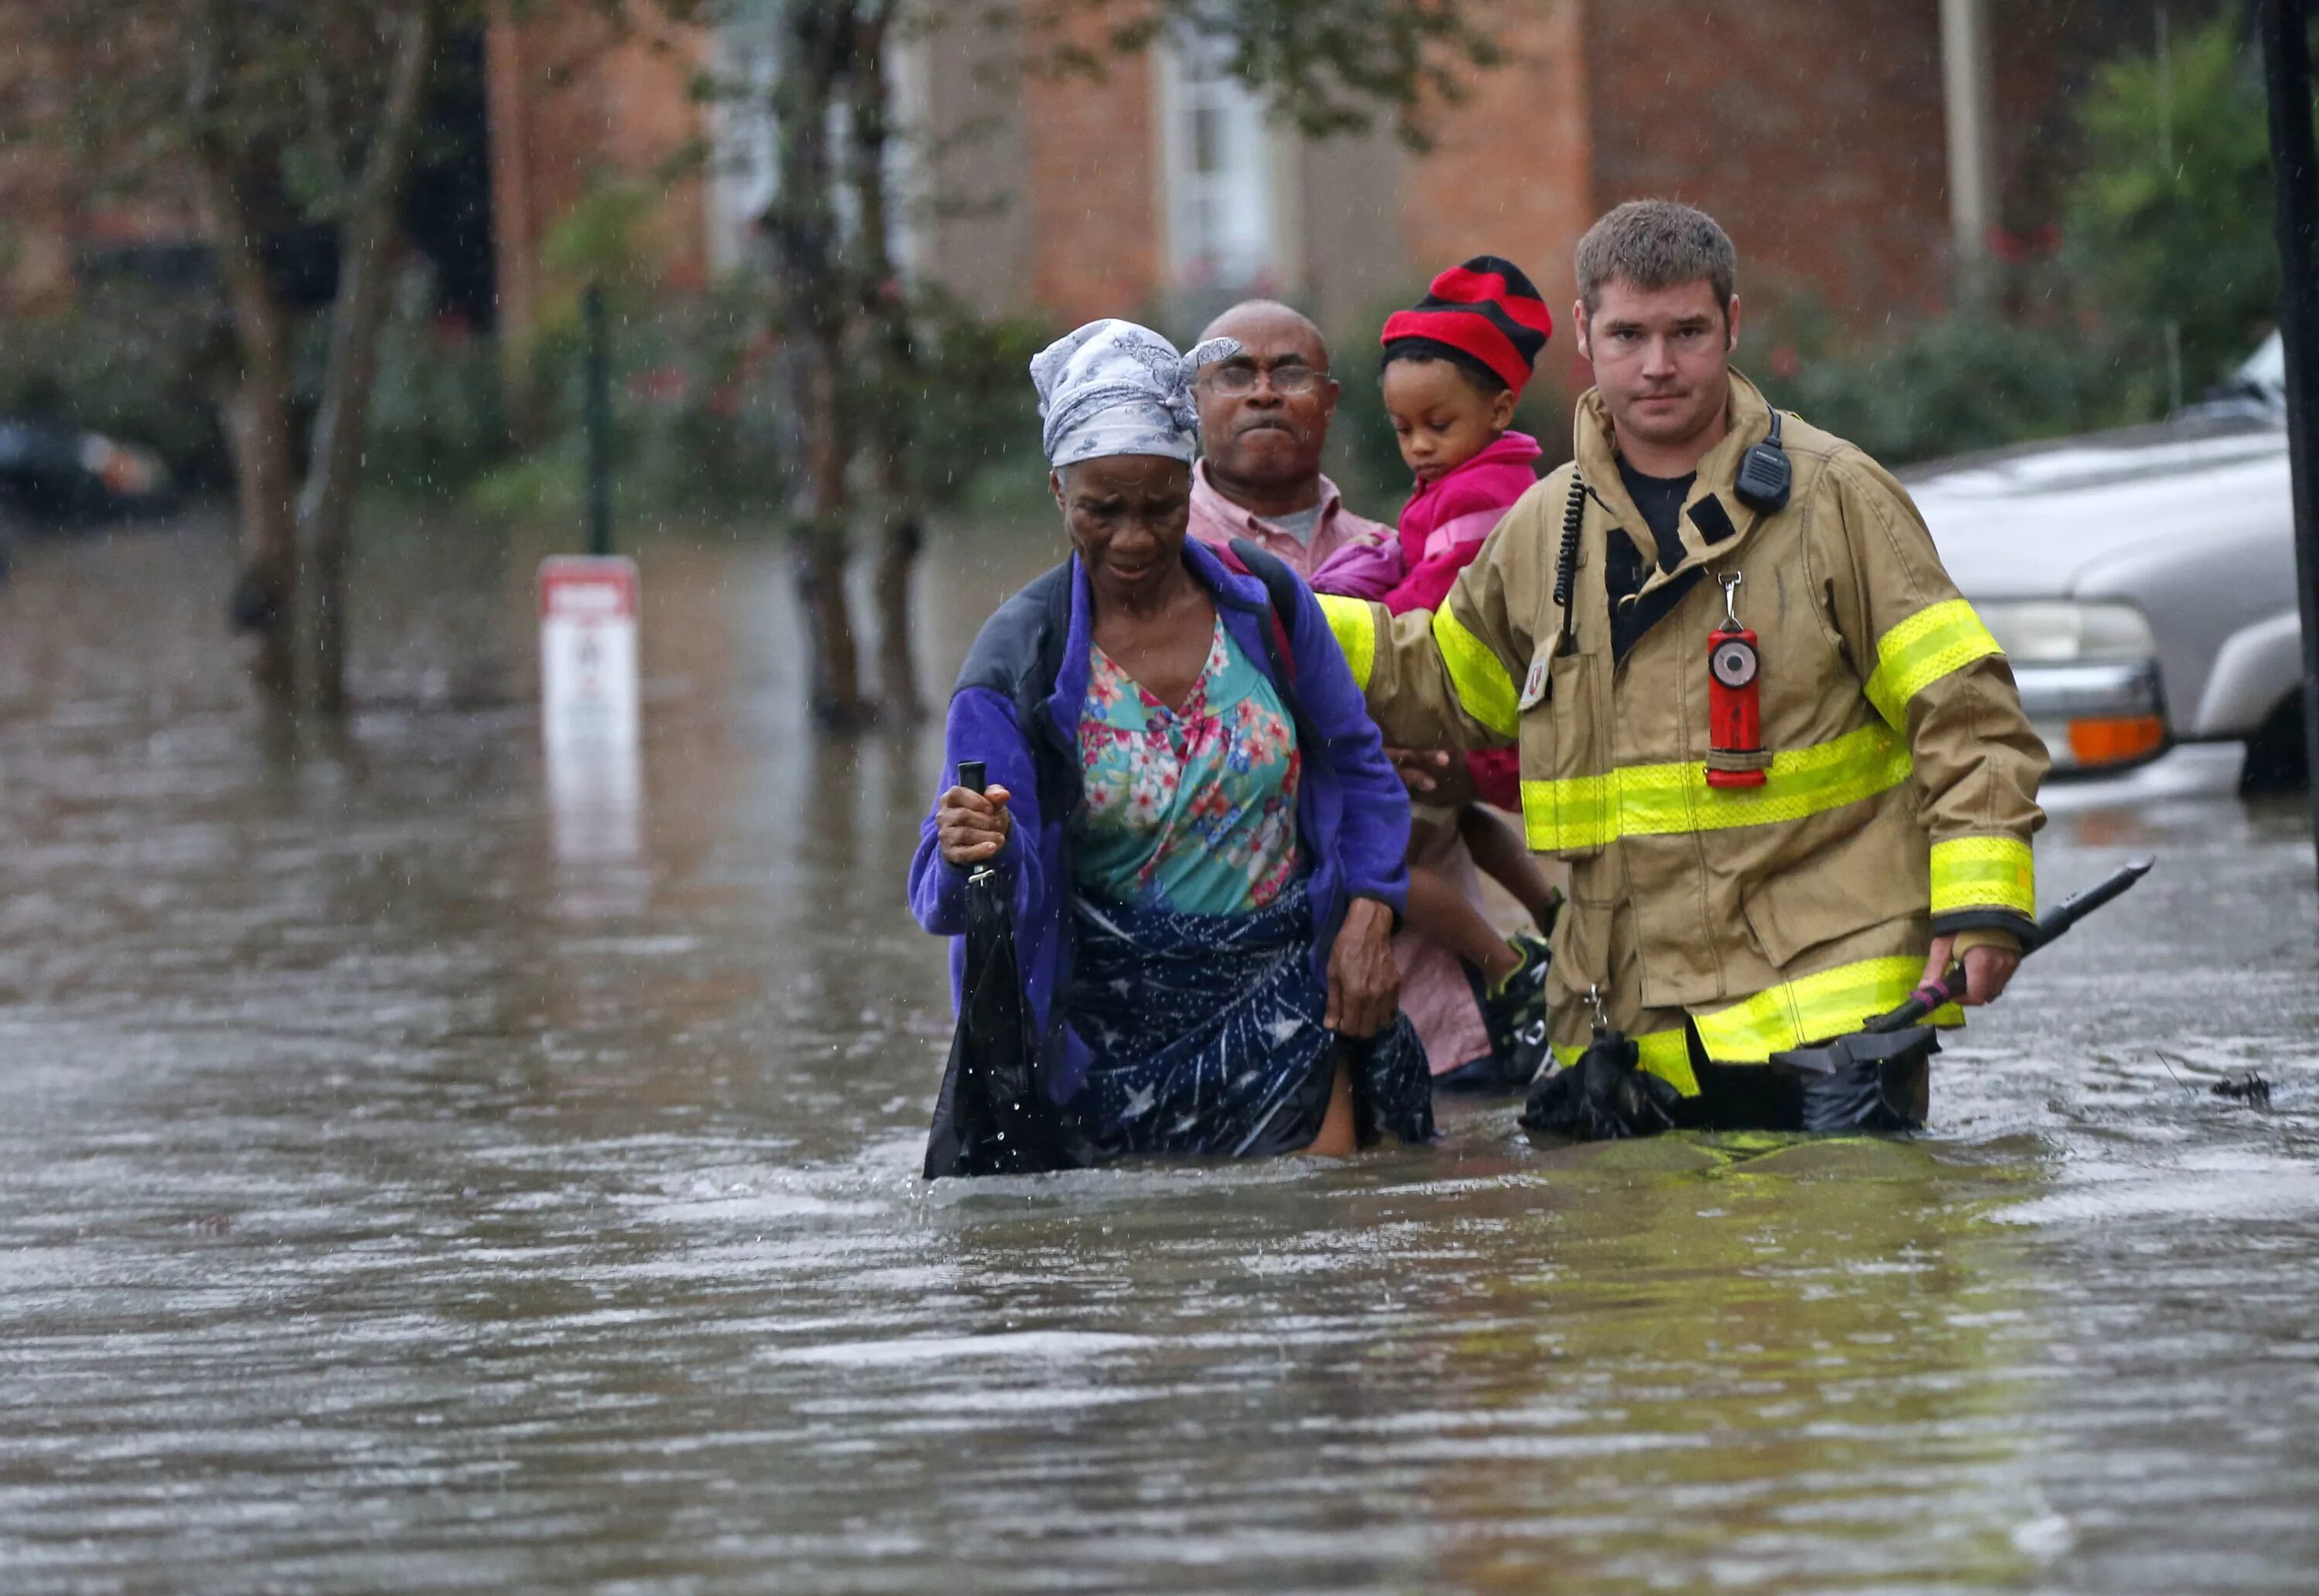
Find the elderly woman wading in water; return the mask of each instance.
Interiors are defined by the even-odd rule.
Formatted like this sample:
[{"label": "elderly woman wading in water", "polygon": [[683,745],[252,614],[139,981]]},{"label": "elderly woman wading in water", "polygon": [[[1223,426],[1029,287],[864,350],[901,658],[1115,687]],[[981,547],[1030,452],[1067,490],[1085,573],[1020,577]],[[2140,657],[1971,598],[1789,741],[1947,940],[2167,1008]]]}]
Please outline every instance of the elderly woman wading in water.
[{"label": "elderly woman wading in water", "polygon": [[913,911],[928,931],[957,937],[963,928],[963,868],[989,861],[1010,891],[1025,991],[1051,1090],[1102,1156],[1346,1152],[1385,1132],[1408,1141],[1431,1136],[1428,1066],[1397,1004],[1390,937],[1404,898],[1408,804],[1317,603],[1285,570],[1260,581],[1186,537],[1196,421],[1187,374],[1237,347],[1204,346],[1187,358],[1144,327],[1104,320],[1061,338],[1033,361],[1054,491],[1073,555],[1006,603],[984,627],[962,670],[947,716],[948,760],[984,762],[992,784],[980,795],[954,785],[939,797],[911,870]]}]

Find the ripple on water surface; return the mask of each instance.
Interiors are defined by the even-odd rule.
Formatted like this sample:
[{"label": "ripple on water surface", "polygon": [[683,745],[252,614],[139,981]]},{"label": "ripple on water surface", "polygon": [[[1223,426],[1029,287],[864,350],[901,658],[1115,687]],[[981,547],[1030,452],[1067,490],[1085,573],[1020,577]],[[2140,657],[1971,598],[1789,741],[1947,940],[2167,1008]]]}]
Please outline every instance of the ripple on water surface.
[{"label": "ripple on water surface", "polygon": [[[2145,849],[2166,862],[2126,903],[2026,968],[2015,996],[1940,1061],[1936,1132],[1908,1144],[1706,1137],[1556,1152],[1529,1146],[1502,1106],[1448,1105],[1439,1148],[1245,1167],[1141,1168],[929,1187],[914,1177],[946,1022],[941,950],[903,915],[898,879],[941,755],[930,738],[817,745],[794,723],[789,588],[770,548],[678,535],[644,548],[652,725],[633,856],[560,857],[524,701],[530,549],[471,531],[383,545],[356,673],[383,701],[343,746],[279,745],[248,719],[214,627],[230,564],[219,529],[192,525],[105,542],[28,546],[0,602],[0,1585],[11,1590],[1089,1591],[2305,1590],[2319,1559],[2319,1233],[2312,858],[2300,815],[2226,802],[2057,821],[2040,853],[2049,897]],[[995,537],[943,540],[929,648],[953,660],[974,620],[1045,553]],[[411,637],[439,635],[481,650],[452,672],[480,708],[409,697]],[[2255,1069],[2277,1087],[2268,1112],[2207,1096],[2213,1080]]]}]

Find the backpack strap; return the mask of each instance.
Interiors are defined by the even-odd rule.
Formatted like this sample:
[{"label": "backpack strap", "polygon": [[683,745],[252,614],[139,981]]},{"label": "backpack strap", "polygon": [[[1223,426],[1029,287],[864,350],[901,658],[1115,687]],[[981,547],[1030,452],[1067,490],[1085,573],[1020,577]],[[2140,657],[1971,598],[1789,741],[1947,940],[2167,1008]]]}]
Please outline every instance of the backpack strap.
[{"label": "backpack strap", "polygon": [[1063,664],[1069,627],[1073,587],[1068,562],[1049,575],[1043,617],[1030,675],[1024,680],[1019,690],[1018,712],[1027,715],[1043,704],[1053,692]]},{"label": "backpack strap", "polygon": [[1286,621],[1298,609],[1305,583],[1295,572],[1281,560],[1247,538],[1234,538],[1229,544],[1227,564],[1236,564],[1245,573],[1255,577],[1264,585],[1268,601],[1270,627],[1262,635],[1277,690],[1298,734],[1300,744],[1317,757],[1327,744],[1307,716],[1296,690],[1295,658]]},{"label": "backpack strap", "polygon": [[1020,731],[1029,746],[1042,813],[1062,814],[1074,799],[1078,766],[1074,751],[1059,747],[1051,719],[1044,711],[1060,671],[1068,642],[1072,592],[1071,568],[1067,562],[1051,568],[1006,600],[977,636],[960,671],[952,693],[977,689],[998,694],[1013,707]]},{"label": "backpack strap", "polygon": [[1270,641],[1276,676],[1293,688],[1295,679],[1295,662],[1286,622],[1297,610],[1303,582],[1284,562],[1246,537],[1231,539],[1228,552],[1241,573],[1256,577],[1266,590],[1270,607]]},{"label": "backpack strap", "polygon": [[1063,667],[1070,625],[1073,591],[1069,563],[1063,564],[1045,595],[1044,616],[1030,674],[1021,681],[1016,702],[1017,720],[1032,749],[1042,815],[1060,816],[1076,806],[1078,797],[1079,771],[1075,749],[1059,744],[1059,734],[1044,709]]}]

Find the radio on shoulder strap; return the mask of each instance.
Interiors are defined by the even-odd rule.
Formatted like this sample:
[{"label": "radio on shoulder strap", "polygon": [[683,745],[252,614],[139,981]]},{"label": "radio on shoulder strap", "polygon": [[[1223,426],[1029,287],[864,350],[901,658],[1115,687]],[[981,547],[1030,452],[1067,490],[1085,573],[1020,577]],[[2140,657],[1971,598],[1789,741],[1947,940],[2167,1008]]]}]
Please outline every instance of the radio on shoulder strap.
[{"label": "radio on shoulder strap", "polygon": [[1771,426],[1767,438],[1746,450],[1734,485],[1734,492],[1744,505],[1765,514],[1774,514],[1787,507],[1792,485],[1792,465],[1782,445],[1782,413],[1775,408],[1771,411]]}]

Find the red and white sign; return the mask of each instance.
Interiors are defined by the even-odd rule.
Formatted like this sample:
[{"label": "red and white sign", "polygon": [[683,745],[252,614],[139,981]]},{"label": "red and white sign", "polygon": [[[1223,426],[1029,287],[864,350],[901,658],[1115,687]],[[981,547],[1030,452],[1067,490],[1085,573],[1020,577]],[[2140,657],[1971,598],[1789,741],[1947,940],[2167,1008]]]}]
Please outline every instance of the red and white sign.
[{"label": "red and white sign", "polygon": [[633,744],[638,736],[637,572],[633,561],[624,557],[554,556],[543,562],[539,574],[543,734],[548,744],[607,742]]},{"label": "red and white sign", "polygon": [[[553,842],[558,861],[586,870],[633,861],[640,854],[642,797],[637,642],[638,581],[635,563],[621,557],[555,556],[543,562],[538,577],[541,636],[542,721]],[[587,916],[607,911],[600,880],[583,872],[569,906]]]}]

